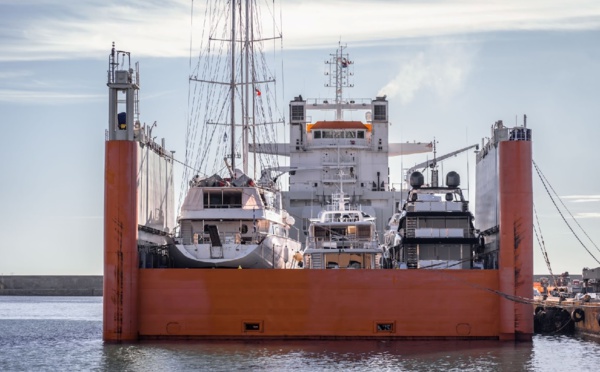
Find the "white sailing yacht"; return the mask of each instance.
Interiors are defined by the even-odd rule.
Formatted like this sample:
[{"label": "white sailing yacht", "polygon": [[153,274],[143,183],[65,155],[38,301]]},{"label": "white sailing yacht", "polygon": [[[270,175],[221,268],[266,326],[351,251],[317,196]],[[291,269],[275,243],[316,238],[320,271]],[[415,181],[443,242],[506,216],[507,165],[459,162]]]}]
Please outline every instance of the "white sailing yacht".
[{"label": "white sailing yacht", "polygon": [[[281,193],[267,171],[258,170],[278,166],[273,154],[254,155],[251,170],[248,154],[249,142],[274,140],[275,126],[283,123],[275,106],[274,74],[266,63],[263,41],[280,39],[273,28],[274,37],[265,37],[265,22],[260,22],[259,10],[256,1],[248,1],[209,2],[204,9],[204,38],[199,49],[199,57],[190,77],[190,116],[187,130],[186,163],[191,165],[185,172],[182,187],[183,200],[178,219],[179,229],[172,255],[175,267],[204,268],[210,267],[227,268],[295,268],[299,262],[292,257],[301,250],[297,231],[293,228],[294,220],[282,207]],[[208,177],[201,177],[195,172],[213,175]],[[240,159],[242,169],[237,169]]]}]

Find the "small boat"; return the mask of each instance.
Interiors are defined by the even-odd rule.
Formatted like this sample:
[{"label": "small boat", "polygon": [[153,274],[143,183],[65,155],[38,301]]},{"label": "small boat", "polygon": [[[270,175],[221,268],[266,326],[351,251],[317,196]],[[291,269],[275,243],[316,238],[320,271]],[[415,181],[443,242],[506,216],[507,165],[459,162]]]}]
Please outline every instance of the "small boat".
[{"label": "small boat", "polygon": [[411,174],[410,181],[411,189],[401,211],[390,218],[389,228],[384,237],[384,254],[383,267],[388,268],[415,269],[483,269],[483,263],[478,257],[482,253],[478,237],[476,237],[473,223],[474,217],[468,209],[468,203],[465,199],[459,186],[461,177],[455,172],[449,172],[446,181],[447,187],[434,185],[424,187],[423,174],[417,171]]},{"label": "small boat", "polygon": [[308,229],[308,235],[304,253],[304,267],[310,269],[373,269],[380,268],[381,257],[383,252],[379,245],[376,229],[375,218],[349,203],[349,198],[341,191],[331,195],[331,204],[319,212],[318,218],[310,219],[311,222]]}]

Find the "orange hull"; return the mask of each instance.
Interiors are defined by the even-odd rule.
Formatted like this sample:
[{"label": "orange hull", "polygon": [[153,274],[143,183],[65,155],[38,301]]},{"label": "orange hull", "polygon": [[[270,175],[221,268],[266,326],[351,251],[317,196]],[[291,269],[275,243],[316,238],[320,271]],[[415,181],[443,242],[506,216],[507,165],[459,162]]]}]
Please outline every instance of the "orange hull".
[{"label": "orange hull", "polygon": [[[533,237],[532,233],[533,219],[532,168],[531,141],[504,141],[499,143],[500,149],[499,165],[500,221],[500,249],[499,253],[500,287],[501,292],[510,295],[529,299],[533,298]],[[501,321],[500,325],[501,339],[508,340],[518,338],[531,339],[533,332],[533,318],[530,305],[516,302],[504,298],[500,300],[501,312]]]},{"label": "orange hull", "polygon": [[137,322],[138,310],[137,306],[138,276],[137,233],[137,143],[132,141],[107,141],[105,148],[105,183],[104,236],[103,339],[113,341],[132,341],[138,338]]},{"label": "orange hull", "polygon": [[140,338],[362,338],[499,338],[499,297],[483,288],[498,289],[498,271],[492,270],[232,270],[152,269],[139,271],[139,334]]}]

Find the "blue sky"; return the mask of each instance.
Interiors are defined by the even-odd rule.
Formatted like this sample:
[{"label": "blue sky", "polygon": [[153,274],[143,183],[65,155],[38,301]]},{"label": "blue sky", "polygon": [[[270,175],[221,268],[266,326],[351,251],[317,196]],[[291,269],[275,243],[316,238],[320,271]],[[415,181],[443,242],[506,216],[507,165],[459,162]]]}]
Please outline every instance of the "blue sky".
[{"label": "blue sky", "polygon": [[[534,159],[559,195],[596,244],[600,244],[600,180],[597,151],[600,128],[600,3],[596,1],[342,1],[284,1],[282,8],[283,52],[282,109],[298,93],[306,97],[332,97],[324,87],[323,62],[342,40],[355,63],[355,88],[348,94],[360,98],[386,94],[390,103],[391,141],[437,141],[440,154],[482,141],[496,119],[512,125],[526,114],[534,137]],[[3,140],[0,150],[1,206],[0,274],[102,274],[104,134],[107,126],[106,70],[112,41],[118,49],[130,51],[134,61],[141,61],[141,120],[146,123],[159,122],[154,132],[167,139],[167,147],[183,155],[186,120],[190,34],[190,1],[32,1],[0,0],[0,112]],[[583,267],[599,267],[566,227],[534,173],[534,198],[543,236],[554,272],[580,273]],[[425,160],[416,156],[392,161],[393,181],[400,181],[400,169]],[[462,167],[469,158],[471,175],[475,174],[473,154],[445,161],[444,171]],[[535,273],[548,272],[535,243]],[[591,252],[600,260],[600,251],[579,233]],[[195,2],[195,13],[201,15],[201,2]]]}]

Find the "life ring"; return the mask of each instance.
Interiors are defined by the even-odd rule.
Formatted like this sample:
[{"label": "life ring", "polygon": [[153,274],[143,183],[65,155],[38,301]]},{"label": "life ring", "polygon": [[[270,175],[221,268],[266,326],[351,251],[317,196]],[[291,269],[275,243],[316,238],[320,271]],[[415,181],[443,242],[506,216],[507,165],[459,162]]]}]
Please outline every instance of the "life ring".
[{"label": "life ring", "polygon": [[571,319],[576,323],[584,320],[585,318],[585,311],[580,308],[576,308],[571,314]]}]

